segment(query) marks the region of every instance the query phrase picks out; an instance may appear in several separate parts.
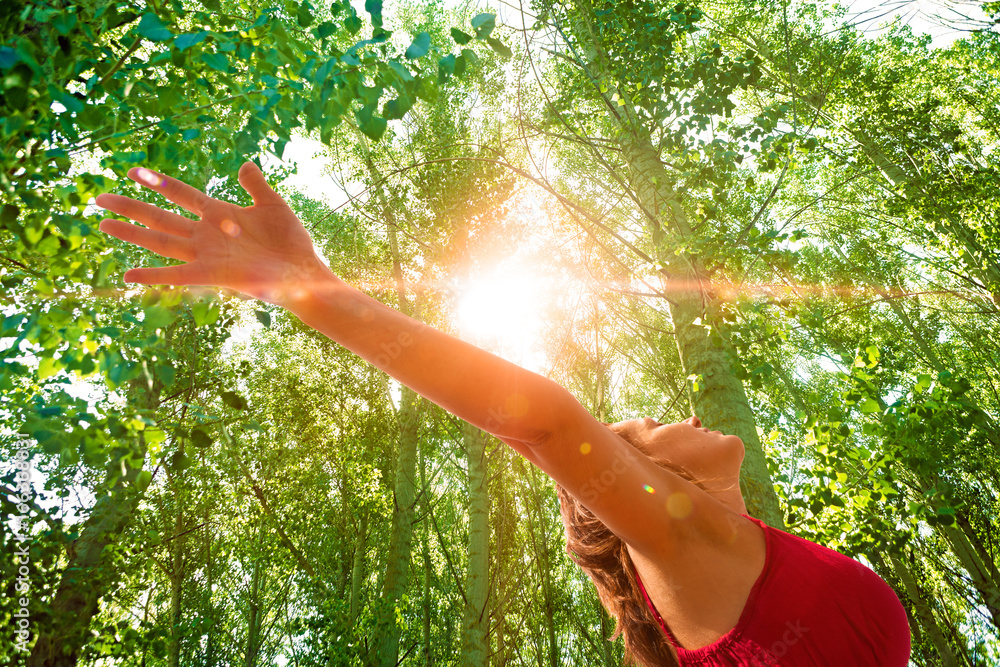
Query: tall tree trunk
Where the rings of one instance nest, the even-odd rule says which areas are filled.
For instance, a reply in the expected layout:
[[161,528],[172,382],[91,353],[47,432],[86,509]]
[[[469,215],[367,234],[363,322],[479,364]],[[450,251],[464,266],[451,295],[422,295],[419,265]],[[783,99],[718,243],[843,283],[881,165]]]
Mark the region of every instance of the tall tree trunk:
[[[142,467],[130,465],[131,460],[143,461],[146,453],[145,439],[140,431],[134,456],[122,458],[123,472],[108,494],[97,500],[77,539],[69,545],[66,556],[67,564],[51,604],[50,623],[41,631],[27,661],[28,667],[70,667],[77,664],[79,652],[90,638],[90,624],[98,609],[100,600],[114,578],[111,562],[105,549],[130,521],[140,498],[134,486]],[[133,381],[129,386],[128,397],[146,409],[157,408],[162,385],[157,381],[150,390],[141,381]]]
[[550,667],[556,667],[560,665],[558,636],[555,617],[556,607],[552,579],[553,573],[552,569],[553,565],[545,517],[547,513],[538,489],[537,471],[530,470],[527,480],[531,494],[532,507],[528,508],[528,530],[535,557],[535,562],[538,569],[542,607],[545,640],[543,644],[546,650],[538,650],[538,665],[546,664]]
[[940,524],[935,528],[944,534],[951,545],[953,552],[970,576],[974,587],[979,593],[989,613],[993,624],[996,628],[1000,629],[1000,591],[990,576],[990,567],[980,559],[979,555],[962,530],[953,525],[949,526]]
[[487,609],[489,594],[489,547],[490,541],[488,480],[486,452],[487,437],[482,431],[466,423],[464,430],[464,441],[468,465],[468,513],[469,519],[468,554],[465,589],[466,597],[463,617],[462,646],[459,664],[465,667],[484,667],[488,664],[489,648],[488,642],[489,614]]
[[243,667],[256,667],[259,653],[260,634],[263,623],[262,605],[260,595],[262,586],[261,581],[261,568],[263,540],[263,528],[258,527],[256,552],[253,556],[253,566],[248,597],[247,636],[245,648]]
[[203,515],[204,529],[204,547],[206,555],[206,585],[202,595],[206,601],[204,613],[210,620],[206,628],[205,667],[215,667],[216,661],[216,637],[217,633],[216,622],[218,613],[213,603],[214,578],[214,564],[212,556],[212,529],[213,525],[210,519],[209,504],[205,502]]
[[175,518],[174,530],[170,545],[171,557],[170,581],[171,585],[170,604],[170,632],[168,648],[168,667],[179,667],[180,663],[181,641],[181,621],[183,584],[185,572],[183,555],[180,537],[184,530],[182,512],[180,502],[176,508],[177,514]]
[[[412,546],[415,493],[415,472],[418,441],[418,429],[421,418],[421,398],[414,392],[403,385],[398,413],[399,431],[398,450],[394,490],[394,504],[389,553],[381,600],[383,616],[378,622],[374,643],[379,667],[396,667],[398,656],[400,629],[396,621],[396,606],[407,589]],[[356,127],[352,125],[367,170],[373,185],[373,192],[386,227],[399,310],[406,315],[413,315],[406,293],[397,238],[398,223],[394,208],[390,204],[382,185],[384,180],[378,171],[370,154],[367,140]]]
[[431,663],[431,567],[428,520],[431,509],[429,490],[427,485],[425,460],[423,446],[419,453],[419,467],[423,520],[421,526],[421,545],[423,561],[422,620],[422,650],[424,667],[430,667]]
[[[740,484],[749,513],[775,527],[784,528],[784,520],[767,466],[754,415],[742,383],[734,373],[734,360],[720,339],[712,340],[703,324],[715,298],[706,272],[698,260],[685,253],[677,256],[671,237],[680,242],[695,238],[679,194],[670,188],[671,180],[651,139],[651,132],[621,99],[616,110],[608,112],[611,122],[617,126],[616,139],[628,169],[631,193],[642,214],[648,234],[656,249],[657,259],[667,267],[664,286],[674,327],[678,352],[686,375],[700,377],[698,390],[689,393],[693,410],[707,427],[739,436],[744,443],[746,452],[741,473]],[[595,25],[595,15],[586,8],[573,19],[573,33],[588,46],[589,62],[581,64],[600,81],[614,80],[608,69],[606,53]]]
[[[962,529],[955,525],[949,525],[939,522],[934,528],[951,547],[952,552],[969,575],[972,585],[978,593],[989,614],[991,621],[996,628],[1000,629],[1000,589],[993,580],[994,563],[985,563]],[[912,477],[923,494],[927,496],[939,481],[915,475]]]
[[893,571],[905,589],[906,597],[910,600],[912,612],[922,629],[927,633],[939,654],[941,661],[941,667],[958,667],[959,663],[936,619],[923,591],[905,563],[894,555],[890,554],[889,559]]
[[[713,341],[704,325],[714,297],[708,277],[699,262],[684,255],[675,255],[666,243],[658,244],[660,259],[667,263],[670,275],[663,282],[670,299],[669,308],[679,356],[686,376],[698,378],[696,391],[693,381],[688,388],[693,411],[707,427],[740,437],[746,448],[740,476],[740,486],[749,513],[775,527],[784,528],[784,520],[767,466],[754,415],[742,383],[734,374],[734,361],[720,338]],[[670,181],[658,154],[645,132],[638,134],[621,132],[620,144],[630,169],[632,185],[649,219],[647,225],[655,239],[666,223],[680,239],[692,238],[693,234],[685,212],[677,196],[667,185]]]
[[1000,588],[1000,570],[998,570],[997,562],[987,546],[982,540],[972,525],[966,512],[960,510],[956,512],[956,522],[958,527],[964,534],[969,543],[973,548],[986,569],[986,572],[994,586]]
[[351,573],[351,583],[349,613],[349,625],[352,629],[357,621],[360,608],[361,589],[365,573],[365,559],[368,523],[368,513],[362,513],[359,522],[359,527],[355,547]]
[[377,664],[381,667],[393,667],[397,664],[400,630],[397,620],[396,606],[402,598],[408,585],[413,533],[415,486],[414,482],[419,420],[419,397],[407,387],[401,387],[401,406],[398,415],[400,434],[394,490],[394,501],[389,553],[381,599],[383,616],[379,621],[376,638]]
[[615,667],[615,662],[613,657],[611,637],[614,628],[610,625],[606,611],[603,608],[599,610],[600,618],[600,639],[602,643],[602,656],[605,667]]
[[[492,593],[491,612],[493,619],[492,635],[495,639],[495,650],[492,654],[492,667],[504,667],[514,662],[510,654],[517,643],[509,641],[512,630],[520,625],[507,620],[513,617],[512,601],[520,591],[519,583],[524,573],[523,562],[523,551],[518,543],[517,527],[522,513],[505,510],[517,506],[516,498],[512,488],[514,478],[522,478],[520,474],[510,475],[499,475],[490,486],[494,498],[490,505],[494,509],[491,523],[493,536],[495,541],[491,561],[491,580],[495,582]],[[511,450],[502,448],[494,455],[499,458],[496,465],[508,470],[514,462],[521,463],[519,456]]]
[[[185,557],[182,541],[182,535],[186,532],[183,509],[186,501],[182,496],[182,491],[172,477],[168,475],[172,492],[175,515],[169,547],[170,555],[170,568],[169,575],[171,587],[169,616],[168,667],[180,667],[182,598],[185,573]],[[182,443],[178,448],[178,452],[183,456],[184,448]]]

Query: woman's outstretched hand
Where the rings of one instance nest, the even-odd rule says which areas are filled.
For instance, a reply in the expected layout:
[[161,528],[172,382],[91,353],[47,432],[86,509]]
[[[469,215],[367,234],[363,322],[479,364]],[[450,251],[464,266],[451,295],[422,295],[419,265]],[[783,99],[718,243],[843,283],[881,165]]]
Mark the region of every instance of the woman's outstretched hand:
[[255,164],[247,162],[239,169],[239,183],[253,199],[253,205],[246,208],[214,199],[187,184],[144,168],[130,169],[128,176],[141,185],[157,192],[199,218],[194,220],[121,195],[103,194],[96,198],[97,205],[140,223],[145,227],[114,219],[103,219],[100,225],[101,231],[164,256],[186,262],[178,266],[131,269],[124,274],[124,281],[149,284],[192,285],[226,287],[271,303],[282,305],[295,299],[307,282],[326,269],[316,255],[308,232],[286,203],[267,183],[263,174]]

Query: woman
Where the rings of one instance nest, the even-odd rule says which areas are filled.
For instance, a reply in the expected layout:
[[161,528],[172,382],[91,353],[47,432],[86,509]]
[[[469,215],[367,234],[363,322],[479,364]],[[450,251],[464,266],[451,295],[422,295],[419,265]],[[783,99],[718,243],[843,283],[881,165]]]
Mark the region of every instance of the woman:
[[130,269],[123,277],[128,283],[223,286],[286,308],[303,321],[454,414],[501,439],[557,481],[571,554],[592,578],[605,605],[616,618],[629,652],[643,665],[817,665],[898,667],[908,662],[909,635],[905,613],[891,589],[869,569],[837,553],[773,529],[748,516],[738,482],[744,447],[739,438],[704,428],[695,416],[674,425],[639,419],[608,426],[594,419],[570,393],[555,383],[400,314],[343,283],[319,260],[305,228],[255,165],[246,162],[239,171],[239,181],[255,202],[246,208],[215,200],[182,182],[145,169],[131,169],[129,176],[200,218],[196,221],[120,195],[100,194],[97,205],[143,224],[145,228],[115,219],[102,220],[101,231],[185,263],[171,267]]

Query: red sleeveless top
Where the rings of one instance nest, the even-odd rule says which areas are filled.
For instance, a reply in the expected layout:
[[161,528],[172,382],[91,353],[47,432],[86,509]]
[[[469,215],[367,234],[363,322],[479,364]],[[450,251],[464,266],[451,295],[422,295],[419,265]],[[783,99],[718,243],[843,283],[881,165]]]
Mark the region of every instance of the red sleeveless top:
[[709,646],[690,650],[681,648],[648,597],[640,580],[639,585],[648,606],[677,651],[681,665],[703,667],[906,667],[910,652],[910,634],[906,612],[892,589],[871,569],[837,552],[774,528],[755,518],[743,515],[763,528],[766,541],[766,558],[764,568],[753,586],[737,624],[731,631]]

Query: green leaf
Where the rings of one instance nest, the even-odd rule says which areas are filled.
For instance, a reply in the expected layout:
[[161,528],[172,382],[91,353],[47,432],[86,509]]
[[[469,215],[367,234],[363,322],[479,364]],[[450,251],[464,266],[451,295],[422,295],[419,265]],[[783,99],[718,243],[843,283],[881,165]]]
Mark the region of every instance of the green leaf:
[[302,0],[296,13],[297,22],[302,28],[306,28],[311,25],[314,19],[311,6],[307,0]]
[[448,78],[454,74],[456,62],[456,55],[450,54],[439,60],[438,67],[438,79],[440,83],[444,83]]
[[203,448],[211,446],[214,440],[200,427],[197,427],[191,431],[191,444],[196,447]]
[[382,0],[365,0],[365,11],[371,15],[373,24],[377,27],[382,27],[382,22],[383,4]]
[[157,126],[164,130],[168,135],[176,134],[180,132],[180,128],[173,123],[170,119],[165,119],[156,124]]
[[411,59],[416,59],[426,55],[430,48],[431,44],[430,34],[426,32],[422,32],[417,35],[407,49],[405,53],[406,58]]
[[175,314],[170,310],[161,306],[149,306],[144,309],[144,314],[143,325],[146,330],[149,331],[165,327],[174,319]]
[[491,37],[486,39],[487,42],[490,47],[503,58],[511,58],[513,54],[509,48],[500,41]]
[[39,362],[38,371],[38,376],[41,381],[56,374],[62,369],[63,365],[59,360],[51,357],[45,357]]
[[179,451],[173,454],[168,464],[170,468],[176,471],[181,471],[190,466],[191,460],[187,455]]
[[408,96],[399,96],[401,97],[386,102],[383,109],[383,116],[387,119],[401,119],[413,107],[413,100]]
[[474,38],[472,36],[456,28],[451,28],[450,33],[453,39],[456,43],[460,45],[464,45],[471,41]]
[[224,73],[228,73],[229,65],[228,57],[220,53],[202,53],[200,57],[203,62],[211,68]]
[[867,398],[860,406],[860,411],[864,414],[869,414],[881,411],[880,410],[880,407],[877,401],[871,398]]
[[173,36],[172,34],[155,13],[149,12],[143,14],[137,28],[139,35],[155,42],[170,40]]
[[356,112],[355,116],[359,123],[359,127],[364,134],[374,141],[378,141],[387,129],[387,121],[380,117],[374,115],[373,105],[367,105]]
[[257,154],[259,150],[259,144],[250,135],[245,132],[240,132],[235,137],[235,147],[238,154],[248,157]]
[[192,311],[193,317],[197,326],[203,326],[214,323],[218,318],[220,311],[220,307],[218,303],[211,301],[203,300],[195,303],[192,307]]
[[389,67],[404,81],[408,82],[414,80],[413,76],[405,66],[395,60],[389,62]]
[[243,397],[235,392],[227,391],[223,391],[221,394],[221,398],[226,405],[234,409],[241,410],[245,410],[247,407],[247,402]]
[[164,442],[166,438],[166,434],[161,428],[148,428],[143,431],[143,437],[147,445],[154,444],[158,444]]
[[336,32],[337,28],[335,24],[329,21],[325,21],[312,30],[314,35],[317,39],[325,39]]
[[271,317],[269,312],[265,310],[259,310],[259,309],[255,311],[256,319],[266,328],[271,328]]
[[10,204],[5,204],[0,211],[0,224],[6,228],[11,228],[17,220],[21,210],[16,205]]
[[152,478],[151,472],[147,470],[142,470],[138,475],[135,481],[135,486],[140,492],[144,492],[148,487]]
[[350,15],[344,22],[344,26],[351,34],[355,34],[360,31],[362,25],[362,21],[355,15]]
[[54,17],[51,22],[52,25],[60,35],[68,35],[77,24],[77,16],[75,12],[71,12],[61,12]]
[[165,387],[168,387],[172,385],[175,379],[176,373],[176,369],[169,363],[158,363],[155,367],[155,373]]
[[120,328],[112,326],[107,327],[99,327],[94,329],[94,332],[107,336],[113,339],[120,337],[122,333]]
[[473,66],[479,63],[479,58],[477,54],[472,50],[467,48],[462,50],[462,56],[467,66]]
[[482,13],[471,19],[471,25],[475,30],[477,39],[484,39],[488,37],[495,28],[495,22],[496,16],[492,13]]
[[208,33],[207,31],[199,31],[201,32],[184,34],[176,36],[174,43],[179,50],[183,51],[203,41],[207,37]]
[[0,325],[0,337],[4,337],[10,334],[16,333],[20,328],[20,326],[27,318],[24,313],[16,313],[6,316]]

